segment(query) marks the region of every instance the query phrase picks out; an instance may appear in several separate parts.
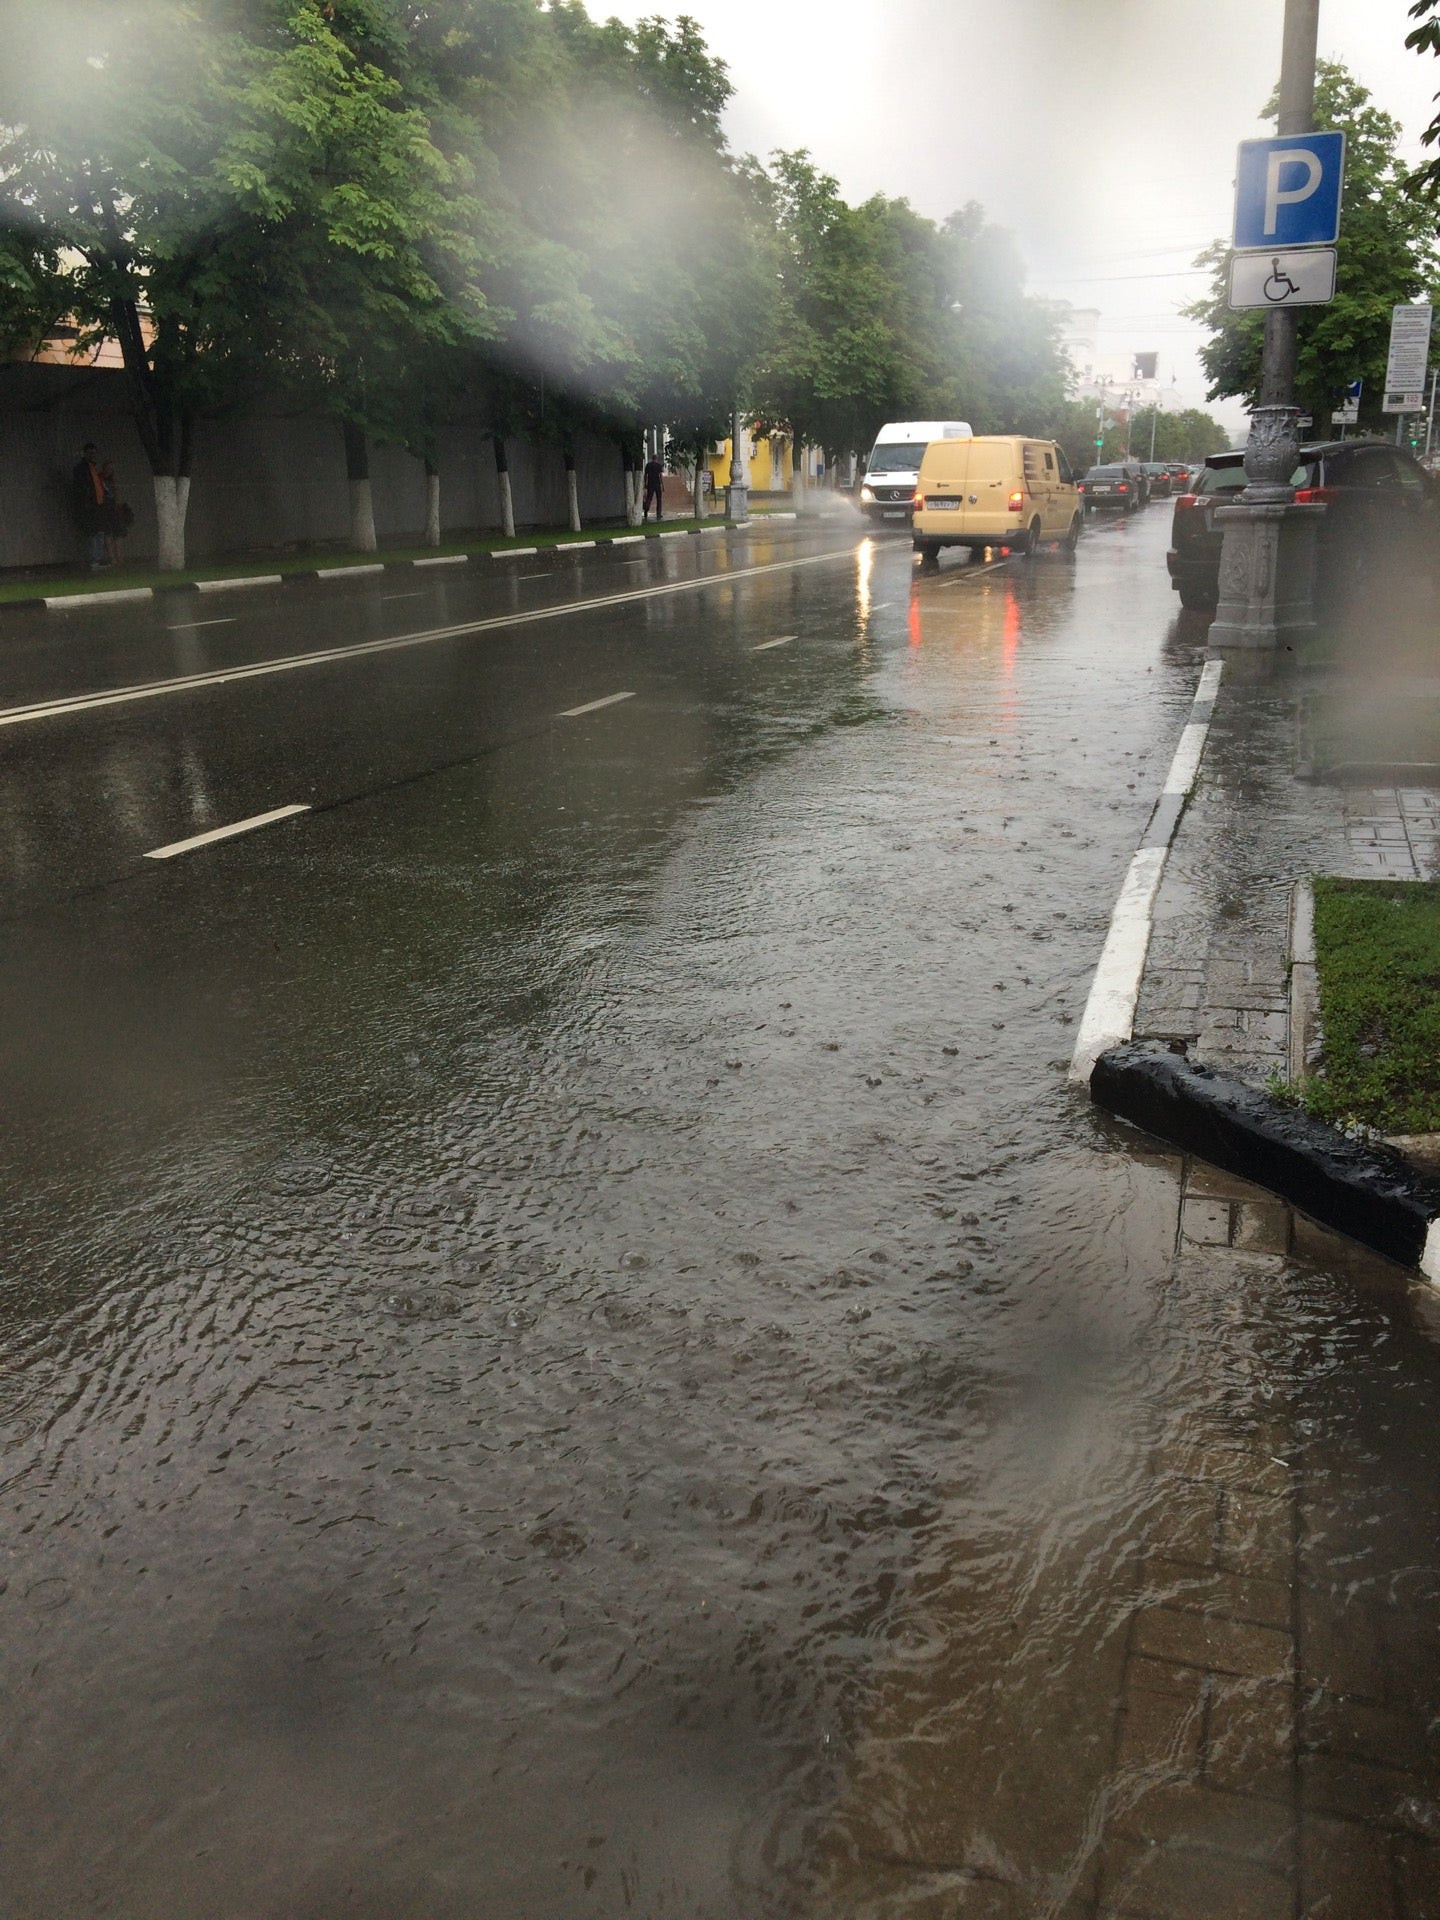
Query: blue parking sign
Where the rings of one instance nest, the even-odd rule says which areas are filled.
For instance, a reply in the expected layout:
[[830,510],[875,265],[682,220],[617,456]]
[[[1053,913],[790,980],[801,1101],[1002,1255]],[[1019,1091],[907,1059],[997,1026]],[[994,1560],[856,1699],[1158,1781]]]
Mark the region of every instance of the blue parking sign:
[[1333,245],[1339,233],[1345,138],[1341,131],[1283,136],[1240,143],[1236,185],[1234,247],[1239,250]]

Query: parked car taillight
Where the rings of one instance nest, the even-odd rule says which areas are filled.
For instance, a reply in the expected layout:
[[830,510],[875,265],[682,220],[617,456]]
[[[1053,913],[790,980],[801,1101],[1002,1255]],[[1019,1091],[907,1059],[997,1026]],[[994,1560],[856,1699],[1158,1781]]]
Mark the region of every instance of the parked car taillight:
[[1024,510],[1024,492],[1018,490],[1011,493],[1009,497],[1008,508],[1010,512],[1019,512]]
[[1121,493],[1125,493],[1129,491],[1128,483],[1120,482],[1117,486],[1116,490]]
[[1175,511],[1177,513],[1194,509],[1200,506],[1202,502],[1202,496],[1187,493],[1177,496],[1174,503]]
[[1297,489],[1294,496],[1295,504],[1330,504],[1335,502],[1338,497],[1338,489],[1322,486],[1318,487]]
[[1083,494],[1085,491],[1085,484],[1082,480],[1076,483],[1078,493]]

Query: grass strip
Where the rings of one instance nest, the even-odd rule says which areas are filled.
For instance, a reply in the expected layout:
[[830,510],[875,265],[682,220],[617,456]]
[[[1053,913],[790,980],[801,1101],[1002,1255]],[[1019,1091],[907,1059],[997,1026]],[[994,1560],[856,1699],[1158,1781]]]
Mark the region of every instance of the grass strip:
[[[181,571],[164,572],[143,568],[118,568],[61,577],[37,576],[0,582],[0,606],[13,602],[143,587],[159,590],[188,588],[201,579],[245,578],[256,573],[290,575],[315,573],[320,567],[340,569],[365,564],[403,564],[420,558],[483,555],[525,546],[542,550],[582,540],[593,540],[597,547],[639,531],[653,538],[660,529],[653,522],[644,528],[617,527],[588,529],[580,536],[568,530],[518,534],[512,541],[502,538],[442,543],[438,546],[389,547],[367,555],[330,548],[297,555],[255,557],[218,563],[201,563]],[[660,524],[666,532],[722,527],[725,523],[718,515],[704,520],[667,520]]]
[[1300,1091],[1306,1110],[1333,1123],[1360,1122],[1390,1134],[1440,1131],[1440,884],[1319,878],[1315,882],[1315,938],[1323,1048],[1323,1073],[1305,1080]]

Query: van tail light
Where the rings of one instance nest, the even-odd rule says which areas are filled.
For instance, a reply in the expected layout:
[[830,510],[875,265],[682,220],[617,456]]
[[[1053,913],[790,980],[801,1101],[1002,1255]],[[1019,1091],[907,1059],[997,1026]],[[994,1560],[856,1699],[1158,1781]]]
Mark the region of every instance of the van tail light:
[[1174,503],[1174,509],[1176,513],[1193,510],[1201,505],[1201,496],[1194,494],[1186,493],[1176,497]]
[[1024,492],[1018,490],[1010,493],[1008,504],[1008,511],[1017,512],[1023,511],[1024,505]]
[[917,489],[912,498],[912,506],[914,511],[923,511],[925,508],[925,501],[923,496]]
[[1319,504],[1326,505],[1334,503],[1338,497],[1338,490],[1327,486],[1297,489],[1294,498],[1296,504]]

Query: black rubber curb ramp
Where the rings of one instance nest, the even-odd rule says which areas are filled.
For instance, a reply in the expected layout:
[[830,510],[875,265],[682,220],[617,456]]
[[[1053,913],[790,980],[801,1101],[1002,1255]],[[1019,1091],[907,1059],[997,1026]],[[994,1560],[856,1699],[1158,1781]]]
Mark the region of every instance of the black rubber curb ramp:
[[1218,1167],[1276,1193],[1309,1216],[1401,1264],[1422,1269],[1431,1280],[1440,1279],[1440,1227],[1432,1234],[1432,1224],[1440,1220],[1440,1184],[1425,1178],[1392,1150],[1355,1140],[1252,1087],[1165,1048],[1132,1042],[1109,1049],[1097,1059],[1089,1083],[1092,1100],[1103,1109]]

